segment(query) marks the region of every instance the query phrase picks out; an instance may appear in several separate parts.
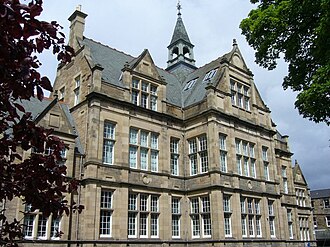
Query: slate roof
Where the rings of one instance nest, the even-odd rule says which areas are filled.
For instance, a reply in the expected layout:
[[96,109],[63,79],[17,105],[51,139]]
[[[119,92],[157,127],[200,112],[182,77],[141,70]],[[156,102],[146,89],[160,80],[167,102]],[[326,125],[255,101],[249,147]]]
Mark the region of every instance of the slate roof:
[[[22,100],[21,104],[23,105],[26,112],[31,112],[32,114],[31,113],[32,120],[36,120],[56,99],[51,99],[45,98],[41,101],[36,98],[33,97],[29,99],[31,100]],[[76,127],[73,116],[71,114],[68,105],[61,103],[60,102],[60,106],[63,111],[63,112],[69,123],[73,134],[77,135],[77,137],[75,140],[75,146],[82,155],[83,151],[83,147],[82,147],[80,139],[79,134],[76,129]]]
[[75,147],[80,154],[83,154],[84,152],[83,145],[81,143],[80,137],[78,132],[76,126],[74,119],[71,113],[70,114],[69,106],[65,104],[61,103],[60,106],[64,113],[71,127],[74,134],[77,135],[77,138],[75,138]]
[[329,198],[330,196],[330,189],[319,189],[321,190],[316,190],[310,191],[311,195],[312,200],[313,199],[324,198]]
[[[208,83],[203,81],[206,73],[215,68],[219,68],[221,59],[225,58],[229,60],[233,50],[223,56],[195,70],[186,77],[185,81],[181,82],[179,80],[175,75],[163,69],[156,67],[160,75],[165,79],[166,84],[166,100],[171,104],[181,107],[187,107],[204,99],[206,91],[205,87]],[[98,64],[104,69],[102,72],[102,81],[109,83],[113,85],[125,88],[124,84],[119,80],[122,70],[126,64],[131,65],[135,64],[139,57],[134,57],[88,38],[84,38],[82,44],[89,48],[94,65]],[[198,78],[196,84],[188,90],[182,90],[188,82],[194,78]],[[209,83],[215,84],[222,74],[222,70],[220,68],[217,73]],[[179,26],[182,24],[182,21],[177,21]],[[180,37],[175,35],[174,35],[176,37]]]
[[191,44],[188,34],[186,30],[182,19],[180,15],[178,15],[177,21],[175,26],[172,38],[169,46],[170,46],[176,42],[180,40],[182,40],[190,44]]
[[124,87],[123,83],[119,80],[121,73],[121,69],[123,69],[125,64],[131,62],[134,58],[134,57],[126,54],[110,47],[102,44],[91,39],[84,38],[82,42],[83,45],[87,46],[90,50],[91,55],[94,65],[98,64],[105,69],[102,72],[102,80],[104,81],[120,87]]
[[[220,65],[220,61],[223,57],[219,57],[219,58],[199,68],[193,72],[188,75],[184,83],[183,82],[182,94],[182,98],[183,102],[182,106],[185,107],[201,101],[202,100],[203,100],[206,95],[206,90],[205,88],[208,83],[210,83],[214,86],[217,81],[219,81],[215,79],[218,78],[222,71],[221,72]],[[218,68],[218,70],[215,76],[209,81],[203,81],[204,78],[206,74],[207,73],[212,70]],[[197,80],[195,84],[191,88],[187,90],[183,90],[187,83],[196,78],[197,78]]]
[[30,100],[22,100],[21,104],[23,105],[26,112],[31,112],[31,114],[32,120],[36,120],[37,117],[50,105],[52,101],[48,99],[48,100],[46,99],[42,101],[38,100],[37,98],[31,97]]

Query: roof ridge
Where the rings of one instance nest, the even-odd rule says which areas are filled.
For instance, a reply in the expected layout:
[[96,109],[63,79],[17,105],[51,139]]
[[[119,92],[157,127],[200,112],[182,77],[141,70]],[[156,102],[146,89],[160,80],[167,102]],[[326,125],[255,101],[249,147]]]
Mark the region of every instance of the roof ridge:
[[107,48],[111,49],[115,51],[123,54],[132,58],[133,59],[138,58],[136,57],[135,57],[132,55],[126,53],[120,50],[117,50],[117,49],[110,46],[102,43],[93,39],[89,38],[84,36],[84,39],[87,39],[95,43]]
[[206,66],[224,57],[225,57],[225,55],[229,54],[227,53],[223,55],[219,57],[218,57],[215,59],[211,61],[210,62],[203,65],[198,68],[197,69],[197,70],[201,69]]

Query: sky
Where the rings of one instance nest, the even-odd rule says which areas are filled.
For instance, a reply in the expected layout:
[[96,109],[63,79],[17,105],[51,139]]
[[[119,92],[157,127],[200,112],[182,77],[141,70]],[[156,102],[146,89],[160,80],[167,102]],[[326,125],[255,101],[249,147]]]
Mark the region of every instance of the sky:
[[[287,72],[287,64],[281,59],[276,69],[272,71],[262,68],[255,64],[254,50],[247,43],[239,28],[239,24],[242,19],[247,17],[250,10],[256,7],[247,0],[181,0],[183,21],[187,30],[190,40],[194,45],[194,55],[197,67],[204,65],[230,51],[232,47],[232,40],[235,38],[247,65],[254,74],[254,81],[264,101],[270,109],[272,118],[281,134],[289,136],[290,151],[294,154],[292,158],[293,163],[297,160],[311,189],[330,188],[330,128],[324,124],[317,124],[301,117],[294,107],[295,93],[289,89],[285,91],[282,87],[283,78]],[[176,0],[57,0],[55,1],[44,1],[44,9],[41,19],[49,21],[56,20],[63,28],[64,33],[69,37],[69,23],[68,18],[78,5],[82,5],[82,11],[87,14],[84,36],[131,55],[138,56],[144,49],[148,49],[156,65],[162,68],[166,68],[167,54],[167,47],[170,42],[177,17]],[[42,53],[40,59],[43,65],[40,71],[43,75],[47,75],[52,82],[55,78],[57,63],[56,58],[50,53]]]

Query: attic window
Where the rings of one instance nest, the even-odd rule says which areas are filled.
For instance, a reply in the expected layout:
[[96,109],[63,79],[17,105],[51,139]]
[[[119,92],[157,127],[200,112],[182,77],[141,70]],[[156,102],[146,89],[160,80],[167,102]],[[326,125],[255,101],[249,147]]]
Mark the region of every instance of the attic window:
[[185,91],[193,87],[196,82],[198,78],[197,78],[190,80],[186,85],[183,90]]
[[206,74],[203,80],[203,82],[208,81],[210,81],[215,75],[218,70],[218,68],[214,68],[216,69],[211,70],[208,72]]
[[230,81],[231,95],[231,99],[232,105],[234,105],[240,108],[244,109],[248,111],[250,110],[250,88],[247,86],[243,85],[240,83],[233,80]]
[[131,90],[131,102],[136,105],[156,111],[157,109],[157,86],[150,83],[146,81],[134,78],[132,81]]

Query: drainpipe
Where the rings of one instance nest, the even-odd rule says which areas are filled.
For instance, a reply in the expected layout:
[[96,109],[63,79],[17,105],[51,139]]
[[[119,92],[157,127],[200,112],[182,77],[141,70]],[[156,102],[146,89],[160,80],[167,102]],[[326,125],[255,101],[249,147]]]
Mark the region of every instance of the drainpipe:
[[[84,155],[80,155],[79,170],[79,180],[81,183],[82,177],[83,161]],[[78,212],[76,220],[76,240],[79,240],[79,223],[80,215]],[[77,204],[80,205],[81,201],[81,184],[79,184],[78,193]],[[79,244],[76,245],[79,246]]]

